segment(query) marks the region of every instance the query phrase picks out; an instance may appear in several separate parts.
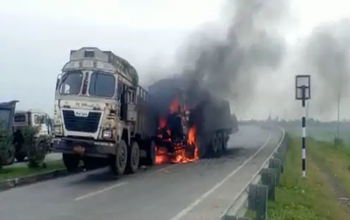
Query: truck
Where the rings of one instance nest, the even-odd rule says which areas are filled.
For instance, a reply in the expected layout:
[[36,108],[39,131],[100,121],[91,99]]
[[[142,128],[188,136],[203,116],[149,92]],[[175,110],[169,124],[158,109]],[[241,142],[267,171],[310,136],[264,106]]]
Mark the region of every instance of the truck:
[[[50,122],[50,118],[48,114],[42,111],[33,109],[27,110],[16,110],[16,104],[20,101],[16,100],[12,100],[14,101],[0,103],[0,131],[1,141],[3,145],[4,138],[7,138],[8,140],[7,146],[2,146],[5,152],[2,151],[2,165],[9,165],[13,164],[15,159],[19,162],[23,162],[28,155],[30,148],[27,148],[34,143],[25,143],[25,135],[22,130],[28,127],[35,128],[37,132],[34,137],[40,149],[49,150],[51,146],[50,145],[51,131]],[[47,152],[46,151],[42,153],[42,157],[44,158]]]
[[161,80],[149,87],[148,91],[139,85],[139,79],[137,71],[129,62],[110,51],[104,51],[94,47],[84,47],[78,50],[71,50],[69,61],[63,66],[62,71],[57,77],[55,93],[53,151],[62,153],[64,163],[68,171],[73,171],[78,168],[80,161],[82,161],[86,169],[93,169],[105,165],[109,166],[113,174],[120,175],[127,173],[135,173],[141,165],[151,166],[163,162],[164,157],[169,162],[177,163],[190,162],[206,157],[217,157],[225,150],[229,136],[232,132],[232,119],[228,102],[212,95],[207,90],[199,90],[201,99],[190,98],[193,94],[180,83],[173,79],[167,79]]
[[0,140],[1,144],[0,149],[0,169],[2,165],[10,165],[14,162],[15,154],[15,148],[13,144],[12,145],[13,135],[13,121],[14,113],[16,108],[17,100],[11,100],[13,101],[5,102],[1,102],[0,105]]
[[120,175],[127,173],[135,173],[141,165],[151,166],[155,164],[155,145],[154,140],[155,132],[151,127],[156,122],[149,107],[147,91],[139,85],[139,78],[136,69],[126,60],[110,51],[104,51],[94,47],[84,47],[78,50],[71,50],[69,61],[63,66],[62,71],[57,77],[55,93],[54,118],[54,136],[52,141],[53,151],[62,153],[64,165],[69,172],[77,169],[81,160],[87,170],[102,166],[108,166],[114,175]]
[[233,113],[231,115],[229,102],[220,98],[215,96],[207,90],[198,86],[189,85],[183,78],[169,78],[158,81],[148,88],[151,98],[152,106],[154,106],[158,120],[157,135],[155,143],[158,147],[162,149],[158,156],[164,154],[169,156],[171,162],[190,162],[197,159],[219,157],[227,151],[227,144],[231,134],[238,132],[238,125]]

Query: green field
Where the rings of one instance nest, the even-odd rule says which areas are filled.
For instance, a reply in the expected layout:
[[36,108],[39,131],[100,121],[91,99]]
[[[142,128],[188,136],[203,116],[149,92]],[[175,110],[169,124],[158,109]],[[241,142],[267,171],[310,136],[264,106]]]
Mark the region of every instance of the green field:
[[[333,142],[334,139],[337,135],[338,125],[339,127],[339,135],[341,139],[345,142],[350,144],[350,123],[346,122],[339,122],[341,123],[333,122],[327,122],[329,123],[321,122],[316,122],[312,120],[308,120],[306,123],[306,131],[307,137],[311,137],[316,140],[329,142]],[[295,122],[279,122],[278,124],[286,130],[286,131],[295,136],[302,136],[302,130],[301,123],[302,122],[299,121]]]
[[[307,141],[309,148],[307,162],[307,178],[301,177],[301,144],[299,138],[293,138],[287,157],[285,164],[285,171],[281,178],[281,184],[276,190],[276,201],[268,203],[268,219],[273,220],[337,220],[350,219],[349,208],[345,205],[340,204],[339,197],[339,193],[346,197],[348,194],[344,195],[341,186],[337,186],[337,180],[350,192],[350,176],[346,166],[350,158],[349,148],[339,147],[335,147],[331,144],[310,139]],[[327,158],[329,158],[324,167],[319,163]],[[336,180],[333,177],[334,172],[328,172],[332,170],[338,173]]]

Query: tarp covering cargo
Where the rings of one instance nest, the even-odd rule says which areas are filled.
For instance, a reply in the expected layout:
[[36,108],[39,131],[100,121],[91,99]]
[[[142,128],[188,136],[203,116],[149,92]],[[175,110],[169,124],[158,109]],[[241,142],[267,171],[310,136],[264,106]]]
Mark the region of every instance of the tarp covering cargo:
[[208,98],[204,99],[191,110],[190,117],[193,123],[197,125],[198,132],[203,135],[208,133],[213,132],[220,130],[229,130],[232,128],[233,124],[231,116],[230,108],[229,103],[225,100],[218,98],[208,94]]

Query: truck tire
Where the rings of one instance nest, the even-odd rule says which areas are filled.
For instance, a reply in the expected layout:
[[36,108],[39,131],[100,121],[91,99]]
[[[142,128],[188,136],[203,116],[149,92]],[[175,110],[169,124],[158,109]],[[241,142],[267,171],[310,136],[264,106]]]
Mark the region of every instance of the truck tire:
[[220,132],[217,136],[217,143],[216,141],[217,149],[218,149],[216,154],[215,157],[221,157],[223,152],[223,147],[222,149],[223,143],[223,137]]
[[63,153],[63,156],[62,154],[64,164],[68,172],[72,172],[76,171],[79,165],[80,161],[80,159],[78,155],[72,154],[67,154]]
[[138,144],[137,141],[132,141],[131,145],[128,152],[127,164],[126,169],[126,173],[131,174],[136,173],[139,167],[140,161],[140,149]]
[[226,135],[226,133],[223,137],[222,144],[222,153],[226,153],[227,152],[228,144],[228,139]]
[[3,165],[12,165],[14,163],[15,157],[15,149],[14,145],[11,144],[9,147],[9,148],[6,153],[6,157]]
[[219,154],[221,149],[220,148],[219,144],[217,135],[214,135],[214,136],[209,144],[208,148],[209,152],[208,157],[210,158],[214,158],[218,157]]
[[156,162],[156,149],[155,142],[153,140],[149,140],[148,142],[147,140],[146,156],[145,160],[144,165],[150,166],[154,166]]
[[206,157],[207,150],[206,141],[205,143],[205,138],[202,138],[197,136],[196,139],[196,145],[198,149],[198,153],[199,159],[202,159]]
[[109,163],[111,172],[115,175],[120,176],[118,175],[123,175],[126,169],[128,153],[128,148],[126,142],[123,140],[122,139],[116,149],[116,155],[112,155],[111,154]]

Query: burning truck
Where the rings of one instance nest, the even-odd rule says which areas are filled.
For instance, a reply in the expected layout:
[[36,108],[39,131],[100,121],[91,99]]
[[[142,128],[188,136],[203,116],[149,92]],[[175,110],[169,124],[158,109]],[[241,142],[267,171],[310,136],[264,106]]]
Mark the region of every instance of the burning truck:
[[73,171],[77,169],[81,161],[86,169],[92,169],[103,166],[108,165],[113,174],[118,175],[135,173],[141,165],[151,166],[157,164],[166,162],[181,163],[194,161],[200,158],[218,156],[226,150],[229,134],[234,131],[228,102],[214,97],[204,90],[199,89],[189,92],[182,83],[172,79],[162,80],[151,86],[148,91],[140,86],[138,74],[135,68],[126,60],[110,51],[104,51],[94,47],[84,47],[77,50],[71,50],[68,62],[63,66],[62,71],[57,78],[55,90],[54,121],[54,136],[52,140],[53,151],[62,153],[64,163],[68,171]]
[[191,162],[203,158],[220,157],[227,149],[227,145],[230,135],[238,131],[238,126],[234,116],[231,115],[230,108],[228,101],[216,97],[209,92],[196,86],[186,84],[181,78],[162,79],[149,87],[150,101],[158,117],[157,131],[157,135],[155,139],[156,151],[156,163],[182,163]]

